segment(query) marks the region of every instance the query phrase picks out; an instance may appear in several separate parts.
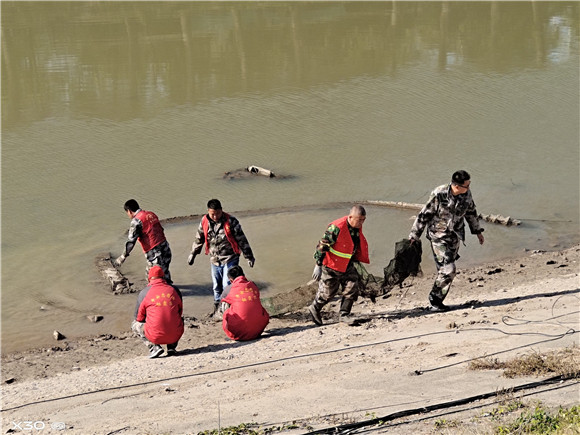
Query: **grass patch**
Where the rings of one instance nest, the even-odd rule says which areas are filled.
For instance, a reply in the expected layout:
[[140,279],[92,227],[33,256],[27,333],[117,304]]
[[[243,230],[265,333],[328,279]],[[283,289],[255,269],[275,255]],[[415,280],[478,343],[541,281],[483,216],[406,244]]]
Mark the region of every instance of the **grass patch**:
[[198,432],[198,435],[257,435],[261,434],[259,425],[256,423],[243,423],[236,426],[232,426],[219,429],[208,430],[200,432]]
[[436,429],[440,429],[438,430],[449,428],[456,428],[460,426],[460,422],[457,420],[438,419],[440,420],[436,420],[434,424],[435,428]]
[[299,425],[294,422],[274,427],[262,428],[258,423],[243,423],[236,426],[232,426],[219,429],[215,429],[198,432],[198,435],[265,435],[297,429],[301,429],[312,430],[312,427],[306,424],[302,425]]
[[580,434],[580,406],[575,406],[571,408],[567,409],[560,408],[557,412],[551,413],[539,405],[532,411],[523,413],[516,420],[509,424],[496,427],[494,434],[498,435],[527,434],[550,435],[565,435]]
[[490,416],[493,420],[497,420],[504,417],[506,415],[523,408],[526,406],[523,402],[517,399],[508,399],[501,402],[498,407],[494,408],[490,411],[485,413],[485,416]]
[[480,358],[470,362],[468,368],[472,370],[504,370],[503,376],[510,378],[521,376],[561,375],[576,378],[580,377],[580,349],[577,345],[572,347],[546,353],[539,353],[535,352],[503,362],[495,358]]

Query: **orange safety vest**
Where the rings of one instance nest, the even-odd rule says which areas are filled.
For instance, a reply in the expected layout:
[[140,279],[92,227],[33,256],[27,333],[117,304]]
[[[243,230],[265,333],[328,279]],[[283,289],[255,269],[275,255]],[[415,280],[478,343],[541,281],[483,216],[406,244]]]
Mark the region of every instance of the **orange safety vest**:
[[152,212],[142,210],[134,216],[142,222],[142,233],[138,239],[145,253],[162,243],[166,241],[163,229],[156,214]]
[[[230,219],[230,215],[224,212],[223,217],[225,218],[224,227],[224,231],[227,239],[231,245],[233,250],[235,254],[240,254],[240,250],[237,242],[233,236],[231,229]],[[202,217],[202,225],[204,233],[205,239],[205,254],[208,255],[209,253],[208,232],[209,228],[209,219],[207,214]]]
[[[345,272],[352,257],[355,246],[349,231],[347,221],[348,215],[336,220],[331,223],[338,227],[340,231],[337,239],[326,254],[322,264],[338,272]],[[358,250],[355,255],[354,260],[369,264],[368,243],[362,232],[362,227],[359,231],[360,245]]]

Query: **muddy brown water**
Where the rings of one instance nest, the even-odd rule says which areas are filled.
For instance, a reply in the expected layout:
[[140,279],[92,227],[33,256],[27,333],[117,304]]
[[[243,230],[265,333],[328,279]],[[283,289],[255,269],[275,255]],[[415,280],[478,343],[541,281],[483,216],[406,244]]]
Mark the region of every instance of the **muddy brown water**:
[[[208,199],[219,198],[228,212],[351,202],[362,199],[424,203],[433,188],[448,181],[453,170],[466,169],[472,174],[472,191],[480,212],[511,216],[524,222],[518,229],[486,224],[486,244],[481,248],[472,236],[461,250],[460,266],[520,255],[524,249],[555,249],[579,242],[579,6],[575,2],[2,2],[2,352],[51,342],[55,328],[68,337],[128,330],[135,298],[108,294],[93,260],[100,251],[120,255],[129,223],[121,205],[132,197],[164,219],[204,213]],[[310,280],[313,250],[327,223],[347,213],[343,207],[313,209],[240,217],[258,260],[248,274],[269,295],[295,288]],[[192,269],[185,264],[197,224],[186,222],[166,225],[173,254],[172,273],[186,295],[185,308],[187,315],[202,315],[211,301],[209,266],[203,257]],[[378,274],[391,257],[395,242],[408,234],[414,212],[370,207],[365,229],[371,244],[371,272]],[[288,177],[227,179],[224,173],[253,164]],[[143,279],[145,263],[138,246],[122,268],[135,281]],[[104,315],[99,323],[87,322],[87,315]]]

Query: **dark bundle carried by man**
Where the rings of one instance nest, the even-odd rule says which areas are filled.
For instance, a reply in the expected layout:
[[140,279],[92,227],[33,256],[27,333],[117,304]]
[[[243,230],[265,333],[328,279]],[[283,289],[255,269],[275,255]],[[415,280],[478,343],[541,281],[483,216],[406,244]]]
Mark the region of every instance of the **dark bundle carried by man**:
[[387,292],[397,285],[401,287],[403,282],[407,277],[420,275],[422,272],[420,267],[422,252],[421,240],[412,241],[408,239],[403,239],[395,243],[395,256],[384,269],[384,276],[383,289]]
[[357,272],[358,276],[359,296],[370,299],[374,303],[379,296],[383,296],[385,293],[383,286],[383,281],[381,278],[369,273],[364,266],[360,263],[355,263],[355,268]]

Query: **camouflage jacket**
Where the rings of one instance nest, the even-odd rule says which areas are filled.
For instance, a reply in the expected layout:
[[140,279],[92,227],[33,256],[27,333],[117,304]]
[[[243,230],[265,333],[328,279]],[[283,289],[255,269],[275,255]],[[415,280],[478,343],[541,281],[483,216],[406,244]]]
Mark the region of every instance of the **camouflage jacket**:
[[462,242],[465,238],[465,231],[464,218],[467,222],[472,234],[478,234],[484,231],[479,225],[478,215],[475,204],[469,190],[464,194],[454,196],[451,191],[451,183],[437,187],[432,193],[428,201],[423,207],[417,216],[411,230],[409,238],[419,240],[425,228],[427,227],[426,237],[430,240],[450,241],[455,241],[459,238]]
[[[225,212],[219,222],[215,222],[208,218],[209,222],[208,235],[208,242],[210,261],[216,265],[223,265],[229,262],[239,255],[235,253],[231,245],[226,236],[224,228],[225,218]],[[246,259],[253,259],[253,252],[239,222],[236,217],[229,215],[232,235],[237,242],[240,250]],[[192,252],[197,255],[201,253],[204,243],[206,242],[202,224],[200,221],[192,248]]]

